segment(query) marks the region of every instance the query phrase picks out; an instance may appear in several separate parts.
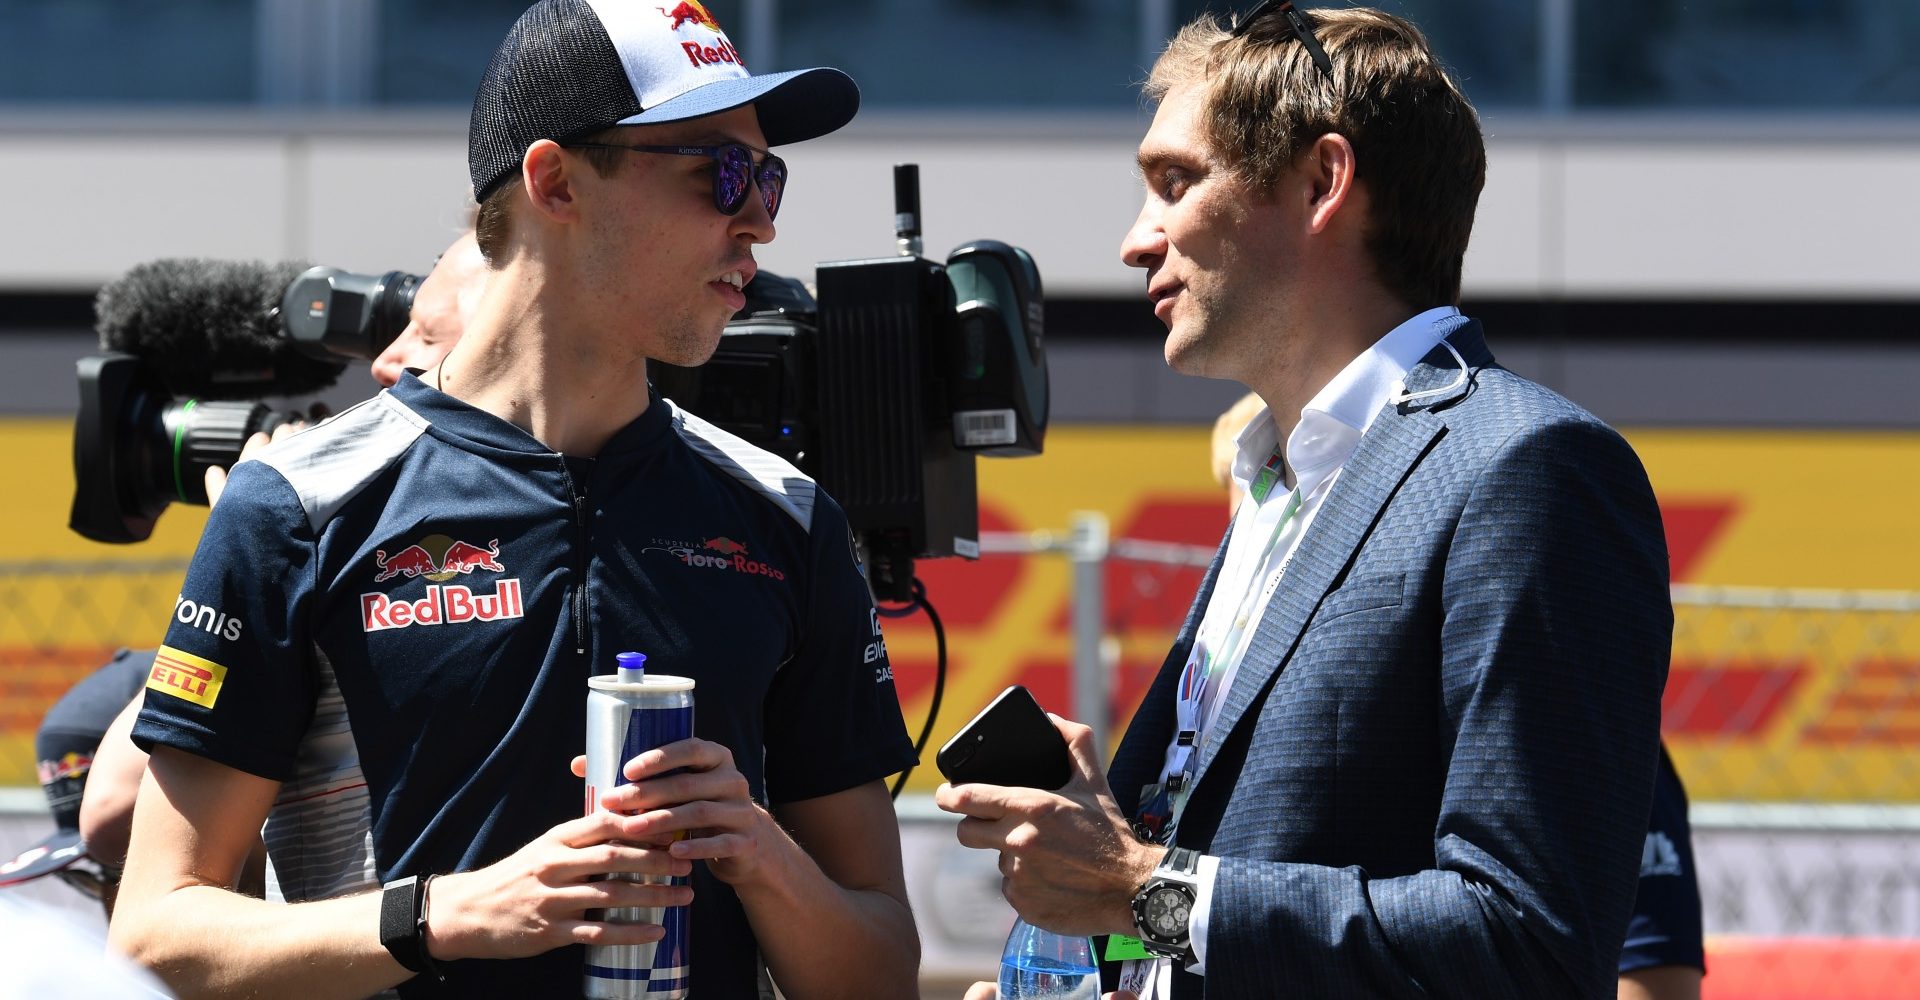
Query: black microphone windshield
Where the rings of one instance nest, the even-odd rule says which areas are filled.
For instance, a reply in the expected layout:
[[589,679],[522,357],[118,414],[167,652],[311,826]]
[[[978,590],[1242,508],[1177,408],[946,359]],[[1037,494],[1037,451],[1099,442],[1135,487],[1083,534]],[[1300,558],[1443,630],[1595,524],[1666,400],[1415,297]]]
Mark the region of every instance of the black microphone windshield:
[[194,258],[173,258],[141,263],[101,289],[96,300],[97,329],[104,349],[132,354],[146,362],[176,394],[209,398],[248,399],[266,395],[304,396],[330,386],[345,366],[343,361],[310,357],[283,334],[277,309],[287,288],[309,265],[296,262],[225,261]]

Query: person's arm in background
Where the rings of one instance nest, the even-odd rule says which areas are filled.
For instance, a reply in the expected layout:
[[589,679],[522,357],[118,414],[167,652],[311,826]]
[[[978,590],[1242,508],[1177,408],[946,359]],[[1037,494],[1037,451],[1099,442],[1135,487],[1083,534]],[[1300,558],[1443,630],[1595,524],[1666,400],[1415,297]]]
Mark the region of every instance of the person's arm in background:
[[1654,786],[1654,797],[1635,902],[1621,959],[1618,1000],[1700,1000],[1705,964],[1702,908],[1684,784],[1663,745]]
[[[116,870],[124,865],[134,805],[148,757],[131,742],[131,731],[143,700],[137,693],[104,731],[91,766],[83,794],[80,816],[80,831],[90,857]],[[110,891],[107,909],[112,908]]]
[[[89,856],[117,874],[107,882],[103,899],[109,918],[113,915],[119,885],[118,870],[124,867],[131,833],[135,803],[149,757],[132,742],[131,732],[143,700],[136,695],[115,718],[103,735],[83,793],[79,828]],[[256,838],[236,887],[239,892],[256,897],[264,897],[266,854],[264,842]]]
[[1704,976],[1702,970],[1681,966],[1660,966],[1623,972],[1619,980],[1618,1000],[1699,1000]]

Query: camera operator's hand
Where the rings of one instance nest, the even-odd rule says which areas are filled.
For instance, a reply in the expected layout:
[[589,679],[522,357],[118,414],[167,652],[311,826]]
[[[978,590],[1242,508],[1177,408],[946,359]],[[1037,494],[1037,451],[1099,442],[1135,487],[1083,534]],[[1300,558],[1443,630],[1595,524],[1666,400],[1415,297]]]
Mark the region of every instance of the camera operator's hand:
[[[318,422],[330,414],[325,404],[316,402],[310,409],[308,419],[296,419],[282,424],[275,428],[271,435],[264,432],[255,432],[244,444],[236,459],[236,464],[254,457],[262,448],[292,435],[309,426],[309,421]],[[207,468],[205,475],[205,485],[209,507],[216,503],[224,489],[228,476],[228,470],[215,466]]]
[[665,933],[658,924],[609,924],[586,919],[586,910],[598,908],[683,906],[691,902],[690,887],[597,878],[610,872],[683,876],[691,873],[691,863],[660,850],[632,845],[644,839],[638,818],[604,810],[559,825],[510,856],[483,869],[437,877],[429,887],[427,948],[436,960],[527,957],[570,944],[628,945],[658,941]]

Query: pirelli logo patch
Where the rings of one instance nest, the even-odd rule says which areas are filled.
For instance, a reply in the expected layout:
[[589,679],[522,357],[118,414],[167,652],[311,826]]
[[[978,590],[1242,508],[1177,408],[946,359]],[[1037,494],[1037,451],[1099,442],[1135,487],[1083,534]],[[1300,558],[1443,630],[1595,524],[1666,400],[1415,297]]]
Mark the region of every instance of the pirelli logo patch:
[[164,645],[159,648],[146,684],[147,689],[171,695],[210,709],[215,706],[228,667],[186,652]]

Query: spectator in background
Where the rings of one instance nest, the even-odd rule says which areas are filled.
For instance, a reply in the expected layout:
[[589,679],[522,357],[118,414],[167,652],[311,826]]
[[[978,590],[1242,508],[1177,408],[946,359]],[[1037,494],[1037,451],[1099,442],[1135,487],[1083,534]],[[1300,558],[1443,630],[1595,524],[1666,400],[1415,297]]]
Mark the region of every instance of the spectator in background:
[[0,865],[0,889],[52,875],[104,904],[109,910],[123,852],[100,852],[84,836],[81,818],[83,794],[97,776],[97,755],[114,716],[142,687],[153,652],[121,650],[113,659],[70,688],[48,710],[35,734],[37,773],[56,828],[53,834]]
[[1642,855],[1638,891],[1621,958],[1618,1000],[1699,1000],[1705,968],[1702,908],[1690,831],[1687,796],[1663,744],[1660,754],[1651,817]]
[[142,684],[153,654],[123,651],[68,690],[46,713],[35,735],[38,774],[57,830],[52,834],[0,866],[0,1000],[114,1000],[171,996],[152,976],[109,951],[99,932],[71,923],[67,914],[6,890],[50,875],[103,904],[110,914],[118,876],[117,859],[105,861],[81,837],[79,818],[83,790],[91,785],[96,751],[114,714]]

